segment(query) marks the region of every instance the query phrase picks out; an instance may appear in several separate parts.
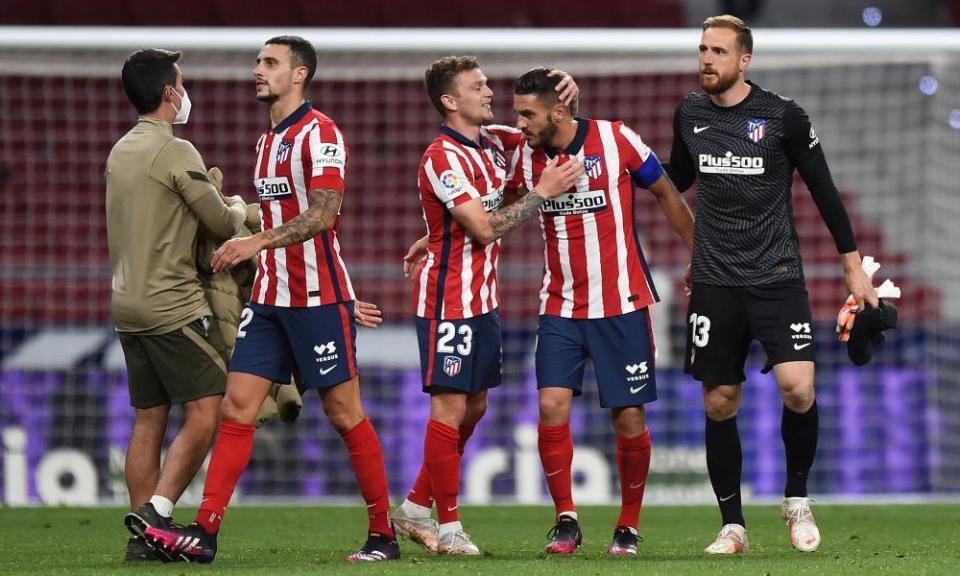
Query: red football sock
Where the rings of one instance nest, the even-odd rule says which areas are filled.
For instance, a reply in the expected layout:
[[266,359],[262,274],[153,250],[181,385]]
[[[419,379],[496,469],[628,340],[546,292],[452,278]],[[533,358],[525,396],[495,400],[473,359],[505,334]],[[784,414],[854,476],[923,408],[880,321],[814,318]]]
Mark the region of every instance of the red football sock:
[[351,464],[358,482],[362,496],[367,505],[369,520],[369,531],[386,535],[392,537],[394,534],[388,518],[389,503],[387,482],[381,445],[374,429],[368,418],[364,418],[361,422],[342,435],[350,456]]
[[571,470],[573,455],[573,443],[568,422],[557,426],[547,426],[541,423],[538,428],[538,448],[548,487],[555,504],[556,511],[558,516],[564,512],[575,512],[576,510],[572,497],[572,481]]
[[458,428],[459,432],[458,452],[461,457],[463,456],[465,448],[467,442],[474,432],[475,426],[462,425]]
[[[425,465],[422,465],[414,485],[407,496],[407,500],[424,507],[429,508],[433,506],[434,499],[431,491],[429,474]],[[458,454],[462,457],[466,443],[475,430],[475,426],[460,425],[459,430]]]
[[425,462],[421,466],[417,478],[406,499],[411,502],[427,508],[431,508],[433,504],[433,497],[430,485],[430,477]]
[[460,456],[458,452],[458,447],[460,439],[458,430],[450,426],[431,419],[428,423],[424,446],[424,465],[428,471],[433,495],[436,500],[438,515],[438,522],[442,524],[459,520],[458,507],[458,499],[460,479]]
[[648,428],[644,428],[643,434],[630,438],[617,435],[617,463],[619,471],[622,502],[620,515],[617,526],[627,526],[637,529],[639,522],[639,516],[650,465],[652,447]]
[[213,534],[218,532],[228,504],[234,492],[236,485],[250,460],[254,441],[255,429],[253,425],[226,420],[220,423],[218,436],[212,454],[204,485],[203,498],[195,520],[207,533]]

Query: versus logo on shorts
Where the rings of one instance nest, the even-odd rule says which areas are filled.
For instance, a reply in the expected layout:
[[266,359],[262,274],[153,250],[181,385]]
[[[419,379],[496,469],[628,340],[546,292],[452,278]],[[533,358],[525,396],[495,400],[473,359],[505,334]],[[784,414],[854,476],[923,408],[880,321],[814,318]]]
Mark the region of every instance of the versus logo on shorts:
[[[335,341],[330,341],[318,346],[314,346],[314,351],[317,355],[316,361],[319,365],[339,359]],[[329,366],[319,366],[319,372],[321,375],[325,375],[332,371],[339,364],[334,364]]]
[[461,372],[462,362],[461,358],[456,356],[444,356],[443,370],[449,377],[454,377]]
[[280,200],[292,196],[292,190],[286,177],[272,177],[268,178],[258,178],[253,181],[256,190],[260,199],[266,201]]
[[649,379],[647,361],[638,363],[625,365],[625,369],[628,374],[627,379],[628,382],[634,382]]
[[794,350],[801,350],[811,345],[813,338],[811,331],[810,325],[807,321],[802,323],[791,323],[789,328],[794,332],[791,336],[791,338],[794,342],[793,346]]

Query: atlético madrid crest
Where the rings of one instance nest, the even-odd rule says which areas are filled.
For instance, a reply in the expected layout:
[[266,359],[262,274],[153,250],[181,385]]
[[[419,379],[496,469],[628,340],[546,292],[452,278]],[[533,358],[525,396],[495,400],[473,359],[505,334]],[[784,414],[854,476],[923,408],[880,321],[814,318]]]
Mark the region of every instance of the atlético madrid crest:
[[752,142],[757,143],[765,137],[767,129],[767,124],[765,119],[751,119],[747,121],[746,130],[747,136]]
[[443,370],[448,376],[453,377],[460,373],[462,362],[460,357],[454,356],[445,356],[444,361]]
[[290,151],[293,145],[293,141],[284,140],[280,142],[277,148],[276,162],[278,165],[282,164],[286,161],[289,156]]
[[584,170],[592,180],[599,179],[603,173],[602,157],[598,154],[593,156],[584,156]]

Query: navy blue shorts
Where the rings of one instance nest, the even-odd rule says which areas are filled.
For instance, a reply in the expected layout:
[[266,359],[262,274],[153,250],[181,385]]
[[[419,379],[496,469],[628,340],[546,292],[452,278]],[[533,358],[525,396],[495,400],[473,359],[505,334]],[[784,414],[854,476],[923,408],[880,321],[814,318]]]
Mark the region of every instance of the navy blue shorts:
[[544,315],[539,316],[536,352],[536,370],[538,389],[557,387],[571,389],[576,397],[582,394],[585,361],[589,357],[593,360],[602,407],[607,408],[639,406],[656,400],[655,365],[655,350],[648,310],[644,308],[627,314],[597,319],[573,319]]
[[235,347],[228,371],[253,374],[277,383],[289,383],[292,371],[296,370],[302,388],[327,388],[357,377],[355,350],[356,327],[354,320],[354,306],[353,301],[314,307],[294,308],[264,305],[248,302],[242,313]]
[[500,319],[497,312],[493,311],[473,318],[457,320],[440,320],[417,317],[416,324],[423,380],[423,391],[428,392],[434,387],[452,388],[472,395],[501,385],[502,344]]

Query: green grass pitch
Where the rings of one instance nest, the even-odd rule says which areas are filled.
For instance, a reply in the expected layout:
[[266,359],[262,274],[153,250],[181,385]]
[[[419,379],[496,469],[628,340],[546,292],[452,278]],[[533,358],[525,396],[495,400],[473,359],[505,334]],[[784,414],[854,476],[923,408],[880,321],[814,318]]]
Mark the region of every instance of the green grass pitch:
[[[793,550],[776,506],[747,506],[746,513],[751,552],[737,557],[708,557],[701,552],[719,530],[719,514],[713,506],[650,506],[642,512],[641,531],[645,538],[637,558],[613,558],[605,556],[618,511],[612,507],[580,507],[580,515],[584,536],[583,547],[572,557],[545,557],[542,550],[552,517],[551,508],[506,506],[463,507],[462,521],[485,555],[478,558],[432,557],[407,541],[402,543],[403,558],[396,562],[352,566],[342,559],[363,541],[365,524],[363,509],[358,507],[237,507],[229,511],[220,538],[220,551],[213,565],[169,564],[122,564],[121,559],[127,535],[121,521],[125,511],[117,508],[0,508],[0,575],[200,574],[309,575],[351,574],[536,576],[573,574],[580,576],[623,574],[642,576],[728,575],[744,576],[847,575],[960,575],[960,504],[923,505],[813,506],[824,538],[819,552],[804,555]],[[182,508],[177,519],[188,522],[194,511]]]

